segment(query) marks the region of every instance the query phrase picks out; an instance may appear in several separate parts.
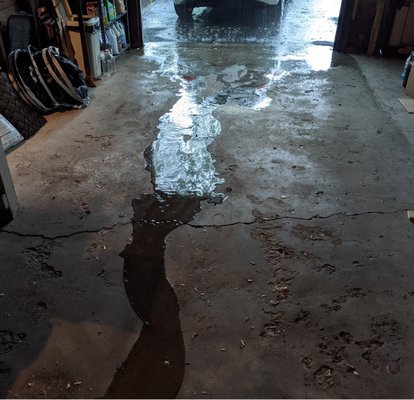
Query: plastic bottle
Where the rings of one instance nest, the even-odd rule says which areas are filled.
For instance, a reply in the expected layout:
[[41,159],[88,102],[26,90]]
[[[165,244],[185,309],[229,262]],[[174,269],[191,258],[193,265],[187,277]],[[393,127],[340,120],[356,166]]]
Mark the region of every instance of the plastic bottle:
[[111,0],[105,0],[106,5],[108,13],[108,18],[110,21],[116,18],[116,12],[115,7]]
[[101,70],[103,75],[106,76],[107,74],[107,70],[104,68],[106,68],[105,63],[105,52],[101,50],[100,53],[99,57],[101,65]]
[[109,20],[108,13],[106,6],[105,6],[102,1],[101,5],[102,9],[103,24],[108,24]]
[[109,37],[108,32],[109,31],[105,30],[105,34],[106,48],[101,47],[103,50],[110,49],[112,55],[112,49],[111,42]]
[[127,45],[125,30],[124,26],[121,21],[118,21],[118,25],[117,23],[118,28],[121,33],[121,38],[123,46],[124,47],[128,46]]
[[406,60],[401,76],[401,78],[403,82],[402,86],[405,87],[407,83],[411,68],[410,62],[414,60],[414,52],[413,50]]
[[111,27],[110,26],[107,30],[110,42],[112,49],[112,54],[115,55],[119,53],[117,39],[116,35]]
[[103,75],[106,76],[110,76],[114,74],[115,72],[115,60],[108,49],[103,53],[102,51],[101,55],[102,67]]
[[123,47],[122,36],[121,32],[117,26],[117,25],[115,22],[112,26],[112,28],[116,36],[117,40],[118,48],[120,52]]

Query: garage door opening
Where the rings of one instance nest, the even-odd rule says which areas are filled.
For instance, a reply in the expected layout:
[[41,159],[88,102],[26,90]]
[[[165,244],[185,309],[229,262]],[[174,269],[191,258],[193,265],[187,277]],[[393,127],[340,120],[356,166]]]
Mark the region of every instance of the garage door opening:
[[[194,4],[199,5],[207,4],[202,0],[195,3],[184,3],[180,0],[158,0],[149,7],[144,13],[144,38],[146,43],[158,42],[244,44],[262,44],[272,49],[268,56],[277,58],[282,62],[296,64],[298,68],[327,69],[330,65],[341,4],[341,0],[282,0],[278,1],[272,0],[274,4],[269,4],[262,2],[252,2],[237,6],[231,3],[214,7],[194,7]],[[300,65],[301,59],[306,65]]]

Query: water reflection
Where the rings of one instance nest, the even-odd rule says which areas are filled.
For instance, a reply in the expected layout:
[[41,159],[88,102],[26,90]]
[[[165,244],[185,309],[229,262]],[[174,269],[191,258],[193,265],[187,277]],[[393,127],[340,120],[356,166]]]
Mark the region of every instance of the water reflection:
[[333,48],[324,46],[309,46],[307,50],[306,61],[311,69],[314,71],[318,71],[327,70],[331,67],[332,59]]
[[197,101],[195,88],[196,81],[192,82],[181,79],[181,89],[179,93],[179,99],[168,113],[161,117],[158,127],[159,132],[156,140],[151,147],[151,163],[148,167],[152,168],[155,190],[167,194],[176,194],[181,196],[194,195],[200,197],[207,197],[218,196],[214,193],[216,185],[223,184],[223,180],[218,178],[214,166],[214,162],[207,148],[220,133],[221,129],[220,123],[212,114],[217,105],[212,98],[206,98],[201,103]]
[[273,55],[282,60],[297,61],[286,64],[286,71],[291,72],[311,70],[319,71],[326,70],[331,66],[332,52],[341,0],[321,0],[317,1],[299,0],[288,0],[282,1],[278,14],[270,13],[265,7],[242,7],[236,8],[224,7],[196,9],[193,13],[193,20],[185,23],[177,18],[175,37],[181,42],[227,43],[262,44],[268,46],[269,56]]
[[183,21],[178,19],[176,22],[176,33],[178,41],[193,41],[207,43],[252,43],[269,41],[277,32],[279,26],[283,5],[283,1],[279,8],[273,9],[268,8],[261,5],[253,5],[242,7],[238,7],[220,6],[212,8],[198,8],[193,11],[193,19],[190,21]]

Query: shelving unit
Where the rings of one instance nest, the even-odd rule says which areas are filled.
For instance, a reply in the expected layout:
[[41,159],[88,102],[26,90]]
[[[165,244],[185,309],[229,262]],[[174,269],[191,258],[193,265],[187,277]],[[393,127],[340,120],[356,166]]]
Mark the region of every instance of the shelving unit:
[[125,32],[127,44],[128,45],[119,52],[119,53],[114,56],[116,60],[123,56],[130,48],[130,34],[128,13],[128,9],[126,7],[126,12],[118,14],[115,18],[104,24],[102,5],[103,4],[99,3],[99,17],[101,25],[102,41],[104,49],[107,47],[107,42],[106,38],[105,31],[108,28],[116,22],[121,20],[125,28]]
[[130,45],[128,44],[126,47],[121,50],[118,54],[114,56],[115,58],[115,60],[117,60],[121,57],[130,49]]
[[[107,48],[108,43],[105,31],[117,21],[121,21],[125,29],[125,34],[127,43],[126,47],[121,49],[119,53],[114,56],[116,60],[120,59],[131,47],[130,43],[130,33],[128,9],[126,3],[126,12],[120,13],[113,19],[104,24],[103,16],[102,3],[98,2],[98,15],[100,23],[102,47]],[[100,81],[94,79],[91,73],[91,66],[89,65],[87,48],[86,43],[86,34],[85,27],[84,10],[82,6],[84,0],[72,0],[72,4],[74,4],[79,21],[79,30],[81,38],[82,46],[83,58],[85,62],[85,74],[88,82],[91,86],[95,86]]]
[[109,27],[110,26],[114,23],[118,21],[124,17],[128,15],[127,14],[125,11],[125,13],[121,13],[117,15],[115,19],[112,20],[105,24],[105,27]]

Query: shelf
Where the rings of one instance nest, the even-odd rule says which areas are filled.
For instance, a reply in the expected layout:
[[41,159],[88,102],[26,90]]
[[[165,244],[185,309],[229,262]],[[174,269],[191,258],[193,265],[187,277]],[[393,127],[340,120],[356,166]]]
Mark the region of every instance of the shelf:
[[129,44],[124,48],[119,52],[119,53],[114,56],[115,60],[117,60],[129,50],[130,46]]
[[117,15],[115,19],[112,20],[105,24],[104,25],[105,29],[106,28],[110,26],[122,18],[126,15],[127,15],[126,11],[125,13],[121,13]]

